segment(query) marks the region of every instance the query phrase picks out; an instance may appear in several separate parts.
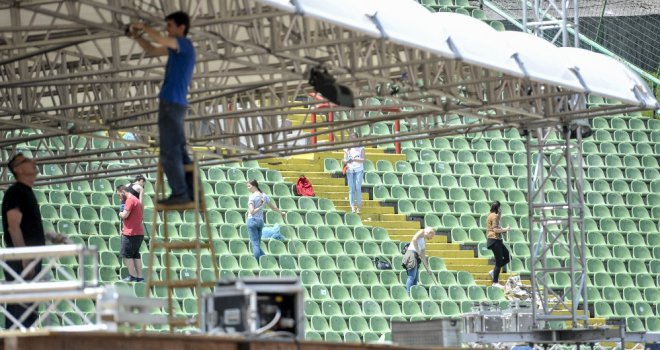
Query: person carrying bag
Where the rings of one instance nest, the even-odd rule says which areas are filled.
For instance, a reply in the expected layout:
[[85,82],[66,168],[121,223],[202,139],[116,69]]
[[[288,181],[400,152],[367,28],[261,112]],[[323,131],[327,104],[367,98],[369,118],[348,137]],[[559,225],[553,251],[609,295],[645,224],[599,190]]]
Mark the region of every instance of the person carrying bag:
[[432,272],[429,265],[425,247],[426,241],[432,239],[435,234],[435,229],[428,227],[418,231],[413,237],[405,252],[402,262],[402,267],[407,270],[406,290],[409,295],[412,286],[417,284],[419,276],[418,272],[420,261],[432,277],[435,283],[439,284]]

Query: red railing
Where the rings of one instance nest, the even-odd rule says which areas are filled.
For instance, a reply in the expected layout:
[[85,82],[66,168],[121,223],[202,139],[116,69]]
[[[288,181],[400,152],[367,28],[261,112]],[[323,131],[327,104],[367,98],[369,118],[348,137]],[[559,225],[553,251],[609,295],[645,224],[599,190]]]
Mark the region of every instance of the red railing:
[[[314,126],[311,130],[313,135],[311,138],[311,143],[315,145],[317,142],[317,138],[316,134],[317,130],[315,126],[317,121],[317,114],[316,110],[327,108],[331,108],[337,106],[334,104],[329,102],[325,102],[312,107],[312,112],[310,116],[311,122]],[[383,107],[381,108],[374,108],[374,110],[379,110],[383,112],[400,112],[400,107]],[[394,133],[400,133],[400,120],[394,120]],[[400,155],[401,151],[401,145],[400,141],[395,141],[395,153]],[[317,100],[322,100],[326,99],[319,94],[310,93],[309,96]],[[334,122],[334,112],[330,111],[326,113],[328,114],[327,122]],[[329,135],[329,142],[334,142],[334,134],[332,131]]]

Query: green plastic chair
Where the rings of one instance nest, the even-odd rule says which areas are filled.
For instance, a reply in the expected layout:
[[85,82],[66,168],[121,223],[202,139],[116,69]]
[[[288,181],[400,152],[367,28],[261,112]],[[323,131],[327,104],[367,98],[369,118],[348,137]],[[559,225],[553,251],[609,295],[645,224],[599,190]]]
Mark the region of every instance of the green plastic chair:
[[496,31],[501,32],[505,31],[506,29],[503,23],[499,21],[495,20],[496,21],[490,21],[490,26],[496,30]]
[[607,301],[598,301],[594,303],[594,311],[595,317],[601,318],[605,318],[607,319],[613,317],[614,315],[610,306]]
[[629,287],[631,286],[623,288],[623,299],[629,302],[636,302],[645,300],[640,290],[636,287]]
[[[376,301],[381,302],[385,300],[390,300],[391,298],[388,290],[385,286],[381,285],[373,285],[375,286],[371,286],[371,297]],[[365,315],[369,315],[369,313],[366,308],[364,302],[363,305],[363,311]],[[380,306],[378,306],[378,312],[382,312],[380,310]],[[375,304],[378,305],[378,303]]]
[[442,301],[441,306],[442,315],[447,316],[458,316],[462,313],[457,303],[453,301],[444,300],[446,301]]
[[423,315],[422,311],[419,305],[416,301],[409,300],[405,300],[403,303],[402,308],[403,314],[408,317],[412,317],[421,316]]
[[392,300],[385,300],[382,305],[384,314],[390,317],[404,316],[404,314],[402,313],[400,305],[396,301]]
[[392,286],[399,285],[401,282],[398,276],[392,271],[386,270],[381,272],[380,276],[381,284],[385,286]]
[[486,289],[487,296],[489,300],[494,301],[499,301],[506,300],[503,290],[500,288],[489,286]]
[[386,333],[390,332],[390,322],[386,319],[384,317],[378,316],[372,316],[369,321],[370,325],[370,329],[374,332],[384,334],[382,333]]
[[[602,294],[603,300],[612,303],[616,301],[621,301],[622,299],[621,295],[617,287],[610,285],[608,286],[602,287]],[[599,287],[597,283],[595,287]]]
[[472,285],[468,287],[468,296],[471,301],[479,302],[488,300],[483,288],[480,286]]

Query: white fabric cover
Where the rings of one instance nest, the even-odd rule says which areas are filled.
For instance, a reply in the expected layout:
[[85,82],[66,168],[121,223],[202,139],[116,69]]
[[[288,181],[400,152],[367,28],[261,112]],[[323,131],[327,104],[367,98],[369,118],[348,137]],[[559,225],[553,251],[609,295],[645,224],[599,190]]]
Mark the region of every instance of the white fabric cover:
[[623,64],[604,55],[574,48],[559,48],[548,42],[533,35],[520,32],[498,32],[483,22],[468,16],[454,13],[432,13],[415,1],[407,0],[255,0],[282,10],[340,26],[372,37],[385,39],[399,44],[424,50],[446,59],[459,59],[472,64],[507,74],[553,85],[579,92],[588,92],[642,107],[660,108],[652,92],[641,78]]

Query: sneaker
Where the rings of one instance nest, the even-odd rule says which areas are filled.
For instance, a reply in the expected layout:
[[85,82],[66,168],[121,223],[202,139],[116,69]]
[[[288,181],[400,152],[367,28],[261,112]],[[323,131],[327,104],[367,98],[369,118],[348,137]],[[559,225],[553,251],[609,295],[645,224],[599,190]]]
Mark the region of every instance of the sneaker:
[[494,277],[494,270],[490,270],[488,273],[491,278],[491,281]]
[[159,201],[158,204],[165,205],[179,205],[191,203],[193,200],[187,195],[189,194],[183,194],[179,195],[171,195],[169,198],[162,200]]
[[122,281],[127,282],[134,282],[136,281],[136,277],[134,277],[130,275],[122,279]]
[[351,212],[354,213],[356,212],[356,208],[355,207],[351,207]]
[[136,277],[134,281],[137,282],[144,282],[144,278],[138,277]]
[[504,289],[504,286],[498,283],[493,283],[492,286],[497,288]]
[[360,207],[356,208],[355,213],[359,214],[360,212],[360,208],[358,208]]

